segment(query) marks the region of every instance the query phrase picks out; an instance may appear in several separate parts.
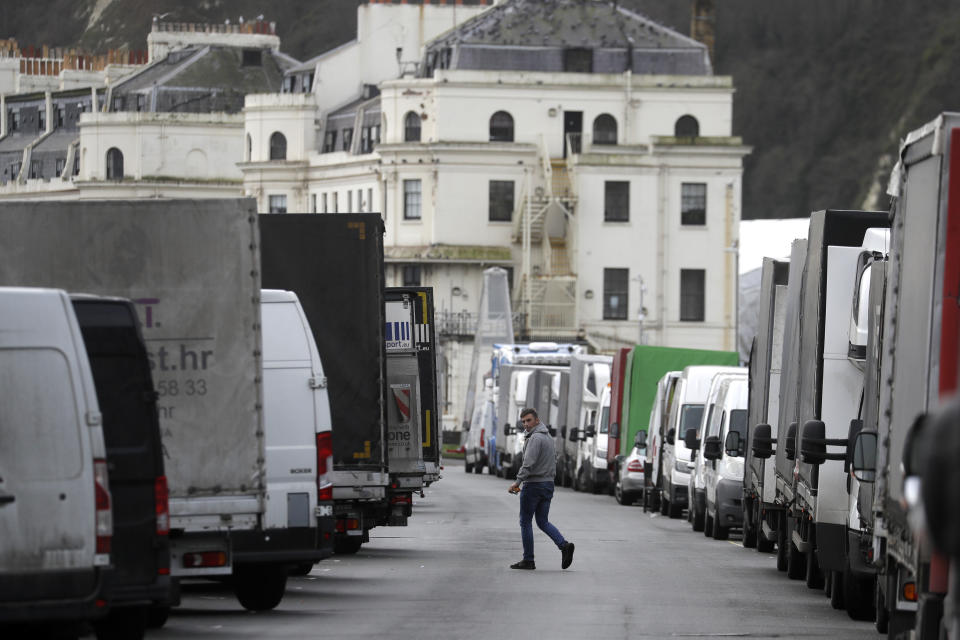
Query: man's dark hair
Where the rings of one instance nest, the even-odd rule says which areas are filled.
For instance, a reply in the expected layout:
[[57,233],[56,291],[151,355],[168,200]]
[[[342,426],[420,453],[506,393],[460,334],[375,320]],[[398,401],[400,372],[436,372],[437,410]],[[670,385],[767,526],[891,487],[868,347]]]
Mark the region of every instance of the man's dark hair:
[[535,409],[531,408],[526,408],[521,411],[520,416],[521,420],[528,415],[533,415],[533,417],[538,419],[538,415]]

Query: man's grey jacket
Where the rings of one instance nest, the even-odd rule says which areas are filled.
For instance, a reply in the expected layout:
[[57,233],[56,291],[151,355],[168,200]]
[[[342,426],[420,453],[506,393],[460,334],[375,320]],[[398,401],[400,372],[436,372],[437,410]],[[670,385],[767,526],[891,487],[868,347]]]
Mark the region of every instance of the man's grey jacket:
[[554,481],[556,472],[556,464],[554,440],[545,425],[540,423],[532,431],[525,434],[522,465],[517,474],[516,483]]

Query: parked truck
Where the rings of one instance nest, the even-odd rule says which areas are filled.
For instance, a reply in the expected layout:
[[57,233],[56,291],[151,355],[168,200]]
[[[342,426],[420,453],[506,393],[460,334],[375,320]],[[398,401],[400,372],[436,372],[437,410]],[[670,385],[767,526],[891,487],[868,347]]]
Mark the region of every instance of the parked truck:
[[600,424],[600,397],[609,382],[612,359],[608,356],[576,354],[572,357],[569,368],[570,380],[567,401],[568,437],[578,442],[577,454],[572,473],[574,490],[596,493],[606,490],[609,485],[609,475],[607,467],[608,424]]
[[266,473],[261,368],[259,244],[254,200],[207,200],[10,203],[0,206],[0,282],[5,284],[55,286],[75,292],[128,298],[136,302],[157,393],[169,495],[171,574],[176,579],[233,575],[234,590],[245,608],[272,609],[284,595],[288,566],[317,556],[315,529],[295,527],[268,528],[265,518]]
[[392,512],[387,492],[389,477],[384,399],[387,385],[383,272],[383,222],[378,214],[307,215],[259,215],[262,286],[295,292],[308,319],[316,346],[330,376],[311,381],[312,386],[328,386],[333,426],[333,506],[335,520],[335,548],[338,553],[355,553],[369,538],[370,529],[387,523]]

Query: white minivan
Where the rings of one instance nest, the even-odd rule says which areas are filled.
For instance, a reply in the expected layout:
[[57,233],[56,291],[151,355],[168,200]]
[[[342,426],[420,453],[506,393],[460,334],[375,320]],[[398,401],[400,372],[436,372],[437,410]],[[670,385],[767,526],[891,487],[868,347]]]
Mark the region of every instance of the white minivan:
[[106,572],[110,570],[112,516],[102,422],[90,365],[72,304],[66,292],[54,289],[0,288],[0,495],[0,623],[92,620],[106,613],[106,603],[101,595]]
[[271,532],[271,538],[285,536],[291,553],[290,560],[303,571],[308,571],[314,562],[333,554],[333,534],[334,526],[332,486],[332,424],[327,381],[310,326],[296,294],[289,290],[261,290],[261,313],[263,352],[263,409],[266,453],[267,493],[264,529]]
[[720,391],[708,429],[711,435],[705,437],[701,448],[707,461],[704,474],[706,510],[704,533],[722,541],[727,538],[731,527],[742,527],[742,507],[744,467],[744,458],[747,436],[748,384],[746,375],[734,378],[729,378],[720,383]]
[[691,456],[692,451],[685,445],[684,436],[689,429],[696,430],[701,421],[707,396],[713,378],[717,373],[742,372],[744,368],[719,366],[694,365],[684,368],[676,386],[668,420],[666,437],[663,448],[663,461],[661,467],[661,499],[660,508],[661,514],[675,518],[680,517],[684,508],[688,506],[688,492],[690,473],[694,466]]

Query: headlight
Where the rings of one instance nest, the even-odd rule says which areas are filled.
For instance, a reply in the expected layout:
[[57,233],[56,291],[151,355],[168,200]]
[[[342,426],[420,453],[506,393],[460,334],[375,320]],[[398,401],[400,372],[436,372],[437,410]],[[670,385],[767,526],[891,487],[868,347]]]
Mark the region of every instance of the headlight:
[[675,462],[675,470],[679,472],[686,473],[690,471],[689,463],[685,461],[680,460]]

